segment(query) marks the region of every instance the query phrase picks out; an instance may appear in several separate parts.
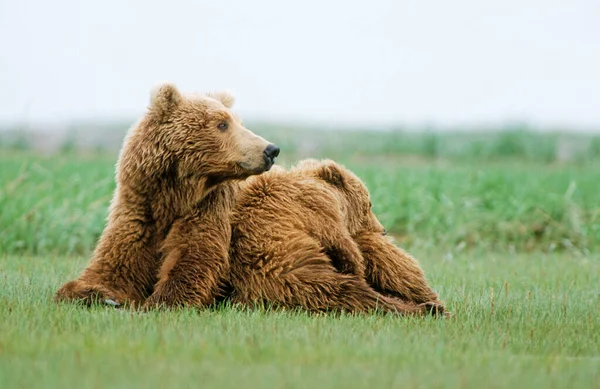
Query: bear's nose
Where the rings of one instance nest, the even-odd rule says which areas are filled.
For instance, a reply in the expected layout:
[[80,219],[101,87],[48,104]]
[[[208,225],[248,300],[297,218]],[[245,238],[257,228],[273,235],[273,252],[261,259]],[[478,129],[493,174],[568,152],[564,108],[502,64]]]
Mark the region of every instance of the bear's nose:
[[277,146],[273,144],[269,144],[266,148],[264,152],[265,156],[272,160],[278,156],[280,152],[280,148]]

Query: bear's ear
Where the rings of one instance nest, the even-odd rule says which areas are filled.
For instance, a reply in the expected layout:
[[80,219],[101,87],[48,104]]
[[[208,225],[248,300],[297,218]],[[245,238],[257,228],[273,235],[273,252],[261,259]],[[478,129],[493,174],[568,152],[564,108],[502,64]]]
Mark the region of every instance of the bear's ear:
[[331,161],[325,163],[315,171],[317,177],[318,177],[326,182],[331,184],[341,189],[345,188],[345,180],[344,173],[340,167],[335,163]]
[[183,100],[182,96],[174,84],[164,83],[155,88],[152,93],[150,106],[151,110],[159,116],[164,117],[171,113],[181,102]]
[[216,100],[222,103],[225,107],[229,108],[233,108],[232,107],[235,101],[235,97],[234,96],[231,92],[227,90],[222,90],[224,91],[208,92],[207,96]]

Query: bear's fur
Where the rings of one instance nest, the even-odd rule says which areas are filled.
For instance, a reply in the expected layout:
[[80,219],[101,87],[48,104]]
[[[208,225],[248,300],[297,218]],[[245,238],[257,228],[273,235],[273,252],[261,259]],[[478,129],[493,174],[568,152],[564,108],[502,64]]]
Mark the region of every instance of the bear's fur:
[[371,204],[368,191],[360,179],[348,170],[331,161],[304,160],[288,172],[281,169],[245,180],[232,216],[232,238],[230,252],[231,268],[229,278],[232,301],[248,305],[267,303],[290,308],[300,307],[312,311],[339,310],[353,312],[364,312],[376,310],[406,314],[417,314],[432,310],[436,313],[443,313],[444,308],[425,280],[422,270],[413,258],[392,244],[385,236],[385,230],[371,210]]
[[[227,92],[199,95],[182,95],[172,84],[164,84],[153,91],[148,112],[129,132],[122,148],[116,170],[117,187],[111,203],[107,225],[99,241],[88,266],[78,278],[62,286],[55,295],[57,301],[79,300],[89,304],[95,300],[140,305],[152,292],[155,300],[161,300],[165,276],[160,279],[157,291],[155,287],[164,256],[171,272],[175,272],[181,265],[187,269],[180,277],[185,280],[193,268],[210,275],[225,265],[229,248],[230,226],[227,217],[235,201],[234,188],[224,183],[261,173],[270,168],[277,153],[265,154],[269,143],[245,128],[237,116],[230,111],[234,98]],[[194,285],[188,285],[183,295],[177,296],[168,291],[169,297],[188,304],[202,305],[210,302],[217,285],[217,279],[194,278]],[[213,272],[204,272],[208,267]]]

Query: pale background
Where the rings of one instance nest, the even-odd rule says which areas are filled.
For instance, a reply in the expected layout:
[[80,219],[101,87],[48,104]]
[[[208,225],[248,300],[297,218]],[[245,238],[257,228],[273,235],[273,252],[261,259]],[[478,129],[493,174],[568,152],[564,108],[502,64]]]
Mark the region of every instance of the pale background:
[[540,128],[592,131],[600,130],[600,0],[408,1],[375,0],[365,1],[150,1],[0,0],[0,122],[63,123],[76,119],[136,118],[146,107],[149,90],[161,80],[175,81],[183,90],[232,89],[238,98],[237,111],[251,119],[293,121],[322,124],[375,126],[393,123],[448,126],[524,121]]

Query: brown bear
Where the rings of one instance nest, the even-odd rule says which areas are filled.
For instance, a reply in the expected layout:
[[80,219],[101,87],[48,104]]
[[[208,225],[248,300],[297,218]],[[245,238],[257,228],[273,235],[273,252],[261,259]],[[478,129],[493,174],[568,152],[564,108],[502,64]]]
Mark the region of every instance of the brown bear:
[[270,169],[280,149],[245,129],[230,109],[234,99],[227,93],[191,96],[183,96],[173,85],[165,84],[153,93],[148,112],[130,132],[124,143],[117,167],[117,188],[112,202],[107,225],[90,262],[79,278],[64,285],[56,294],[56,300],[80,300],[88,304],[96,300],[119,304],[139,305],[145,301],[145,307],[186,305],[205,306],[214,302],[224,284],[230,281],[233,300],[246,303],[266,301],[276,304],[318,310],[370,311],[378,307],[386,312],[419,313],[432,308],[443,309],[416,262],[385,239],[382,227],[371,212],[367,189],[352,173],[331,162],[305,161],[288,173],[280,169],[259,179],[242,180]]
[[360,179],[351,172],[332,161],[304,160],[288,172],[281,169],[275,169],[270,173],[250,178],[244,183],[231,219],[232,229],[229,281],[232,301],[248,305],[267,303],[290,308],[300,307],[312,311],[339,310],[353,312],[364,312],[376,310],[406,314],[417,314],[429,311],[442,314],[445,309],[425,280],[422,270],[414,259],[391,243],[385,236],[385,230],[372,211],[369,192]]
[[163,259],[175,271],[182,265],[186,270],[182,274],[183,280],[190,275],[190,267],[196,266],[201,273],[216,274],[226,265],[231,230],[227,216],[235,200],[234,186],[223,184],[229,181],[238,180],[269,170],[279,152],[278,148],[245,128],[238,117],[230,111],[234,98],[227,92],[184,96],[172,84],[164,84],[153,92],[148,112],[128,133],[120,154],[116,174],[117,187],[111,203],[107,225],[102,234],[88,266],[78,278],[65,284],[56,293],[57,301],[79,300],[89,304],[95,300],[104,301],[117,305],[122,303],[141,304],[153,292],[155,301],[160,301],[163,292],[183,303],[201,306],[212,300],[213,291],[217,286],[217,279],[194,279],[194,285],[188,285],[184,296],[176,296],[159,283],[158,290],[154,289]]

